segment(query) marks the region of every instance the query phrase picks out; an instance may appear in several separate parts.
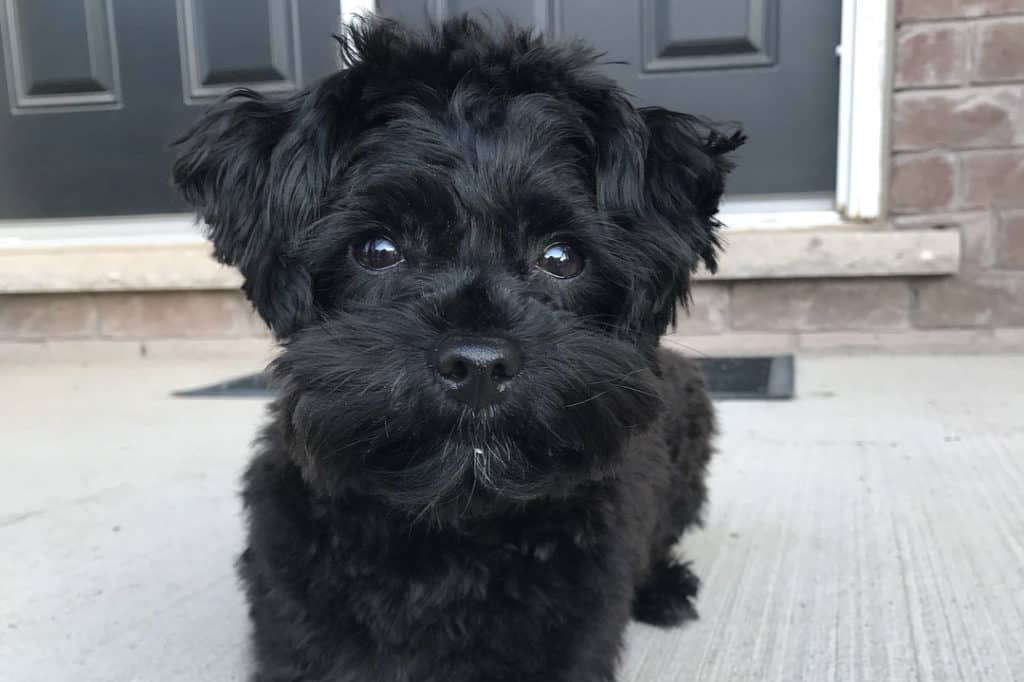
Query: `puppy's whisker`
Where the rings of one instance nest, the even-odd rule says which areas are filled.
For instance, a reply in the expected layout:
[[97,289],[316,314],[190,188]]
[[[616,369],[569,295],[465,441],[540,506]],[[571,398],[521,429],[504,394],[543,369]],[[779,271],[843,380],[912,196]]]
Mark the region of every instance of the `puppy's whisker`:
[[391,399],[393,400],[401,382],[405,376],[405,370],[400,370],[393,383],[391,388],[390,395]]
[[580,406],[591,402],[600,398],[605,395],[610,391],[606,390],[593,395],[583,400],[576,402],[564,405],[565,408],[571,408]]
[[652,398],[660,402],[663,402],[663,398],[659,394],[652,392],[643,390],[639,388],[625,384],[621,384],[615,383],[614,386],[623,390]]
[[475,454],[474,457],[472,483],[464,505],[459,515],[465,517],[471,506],[476,489],[478,480],[477,469],[479,465],[475,459]]
[[699,357],[706,358],[712,357],[711,355],[697,348],[673,339],[669,341],[666,341],[666,345],[670,345],[675,348],[689,351]]
[[[420,523],[430,514],[434,512],[435,503],[431,502],[424,505],[419,512],[417,512],[411,520],[408,530],[411,536],[414,527]],[[428,520],[428,526],[433,524]]]
[[348,442],[339,448],[339,452],[343,452],[355,449],[355,448],[372,443],[375,439],[372,435],[367,437]]
[[596,384],[617,382],[634,375],[644,372],[653,373],[652,369],[648,367],[641,367],[627,372],[616,377],[610,380],[603,380],[595,383],[598,383]]

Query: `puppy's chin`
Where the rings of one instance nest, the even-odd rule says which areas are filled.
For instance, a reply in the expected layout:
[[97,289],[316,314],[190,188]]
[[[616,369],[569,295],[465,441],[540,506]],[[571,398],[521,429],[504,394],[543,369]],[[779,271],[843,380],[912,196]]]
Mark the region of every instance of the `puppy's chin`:
[[[660,402],[651,367],[641,352],[625,341],[571,324],[518,338],[524,347],[545,349],[529,355],[523,372],[505,391],[501,401],[478,411],[452,399],[423,358],[431,337],[423,330],[386,319],[388,312],[378,312],[371,321],[355,316],[306,330],[289,342],[273,369],[280,397],[275,407],[291,424],[292,451],[313,489],[330,496],[345,493],[371,496],[398,510],[414,516],[441,510],[468,515],[482,515],[547,498],[565,498],[581,487],[615,473],[628,438],[647,427],[659,412]],[[396,334],[397,329],[408,329],[405,337]]]
[[[615,473],[629,432],[592,437],[603,429],[565,421],[544,426],[524,415],[493,410],[487,414],[474,414],[463,410],[454,423],[433,413],[421,415],[417,428],[405,432],[398,423],[367,429],[365,437],[372,445],[360,446],[358,437],[346,443],[330,435],[319,400],[308,395],[298,400],[293,415],[297,438],[294,452],[301,460],[310,485],[326,495],[351,494],[375,498],[396,511],[427,522],[456,524],[464,520],[496,515],[543,500],[566,500],[583,487]],[[558,432],[557,440],[549,435]]]
[[520,506],[557,494],[558,487],[576,484],[551,471],[544,472],[533,469],[527,458],[512,441],[495,440],[474,445],[458,441],[439,443],[437,451],[421,453],[421,463],[406,468],[391,470],[369,467],[346,482],[348,486],[373,495],[395,508],[415,516],[429,515],[432,520],[479,517],[497,513],[508,508]]

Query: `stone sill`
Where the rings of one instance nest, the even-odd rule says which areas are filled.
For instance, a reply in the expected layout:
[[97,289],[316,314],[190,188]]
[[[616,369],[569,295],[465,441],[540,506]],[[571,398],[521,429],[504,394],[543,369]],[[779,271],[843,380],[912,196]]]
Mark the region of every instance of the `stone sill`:
[[846,225],[839,227],[812,229],[724,231],[725,249],[718,272],[714,276],[702,271],[697,274],[698,279],[730,280],[922,276],[952,275],[959,271],[961,247],[960,231],[930,229],[900,230],[860,225]]
[[[115,236],[91,240],[59,239],[0,239],[0,294],[70,292],[208,290],[237,289],[242,281],[237,271],[212,260],[209,246],[197,233],[171,235]],[[702,271],[697,279],[730,280],[816,278],[931,276],[956,274],[960,261],[960,234],[954,230],[894,230],[857,225],[813,229],[725,230],[727,248],[718,273],[712,277]]]

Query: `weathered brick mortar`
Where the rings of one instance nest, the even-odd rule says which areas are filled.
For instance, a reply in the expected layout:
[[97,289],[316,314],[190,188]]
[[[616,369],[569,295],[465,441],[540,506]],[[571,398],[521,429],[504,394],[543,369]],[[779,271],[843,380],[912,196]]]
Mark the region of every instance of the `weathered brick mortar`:
[[1024,326],[1024,0],[898,0],[892,128],[891,218],[895,228],[956,227],[962,235],[962,270],[956,277],[913,281],[910,323],[916,329],[962,335],[963,342],[983,345],[1021,339],[1024,334],[1012,332]]
[[956,88],[937,90],[897,92],[893,99],[892,144],[895,151],[917,151],[938,149],[961,150],[1010,147],[1024,145],[1024,84],[1007,86]]
[[898,22],[959,18],[972,18],[1008,15],[1024,13],[1024,0],[896,0],[896,18]]

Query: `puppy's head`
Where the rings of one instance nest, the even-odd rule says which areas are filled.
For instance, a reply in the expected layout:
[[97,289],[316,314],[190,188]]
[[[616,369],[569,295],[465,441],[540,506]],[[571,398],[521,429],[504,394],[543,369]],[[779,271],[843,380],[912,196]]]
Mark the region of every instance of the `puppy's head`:
[[210,110],[180,141],[174,181],[206,222],[217,256],[243,273],[245,293],[285,347],[274,366],[298,459],[310,481],[327,493],[350,487],[412,512],[455,506],[475,510],[558,495],[614,472],[622,447],[631,434],[649,424],[659,410],[654,349],[688,290],[690,272],[702,262],[713,270],[718,243],[714,218],[730,164],[725,155],[742,144],[741,134],[722,135],[687,115],[656,109],[635,109],[614,84],[594,71],[594,53],[577,45],[548,45],[525,31],[493,32],[462,18],[418,36],[384,20],[354,28],[342,41],[349,67],[289,99],[271,100],[250,91],[235,92]]

